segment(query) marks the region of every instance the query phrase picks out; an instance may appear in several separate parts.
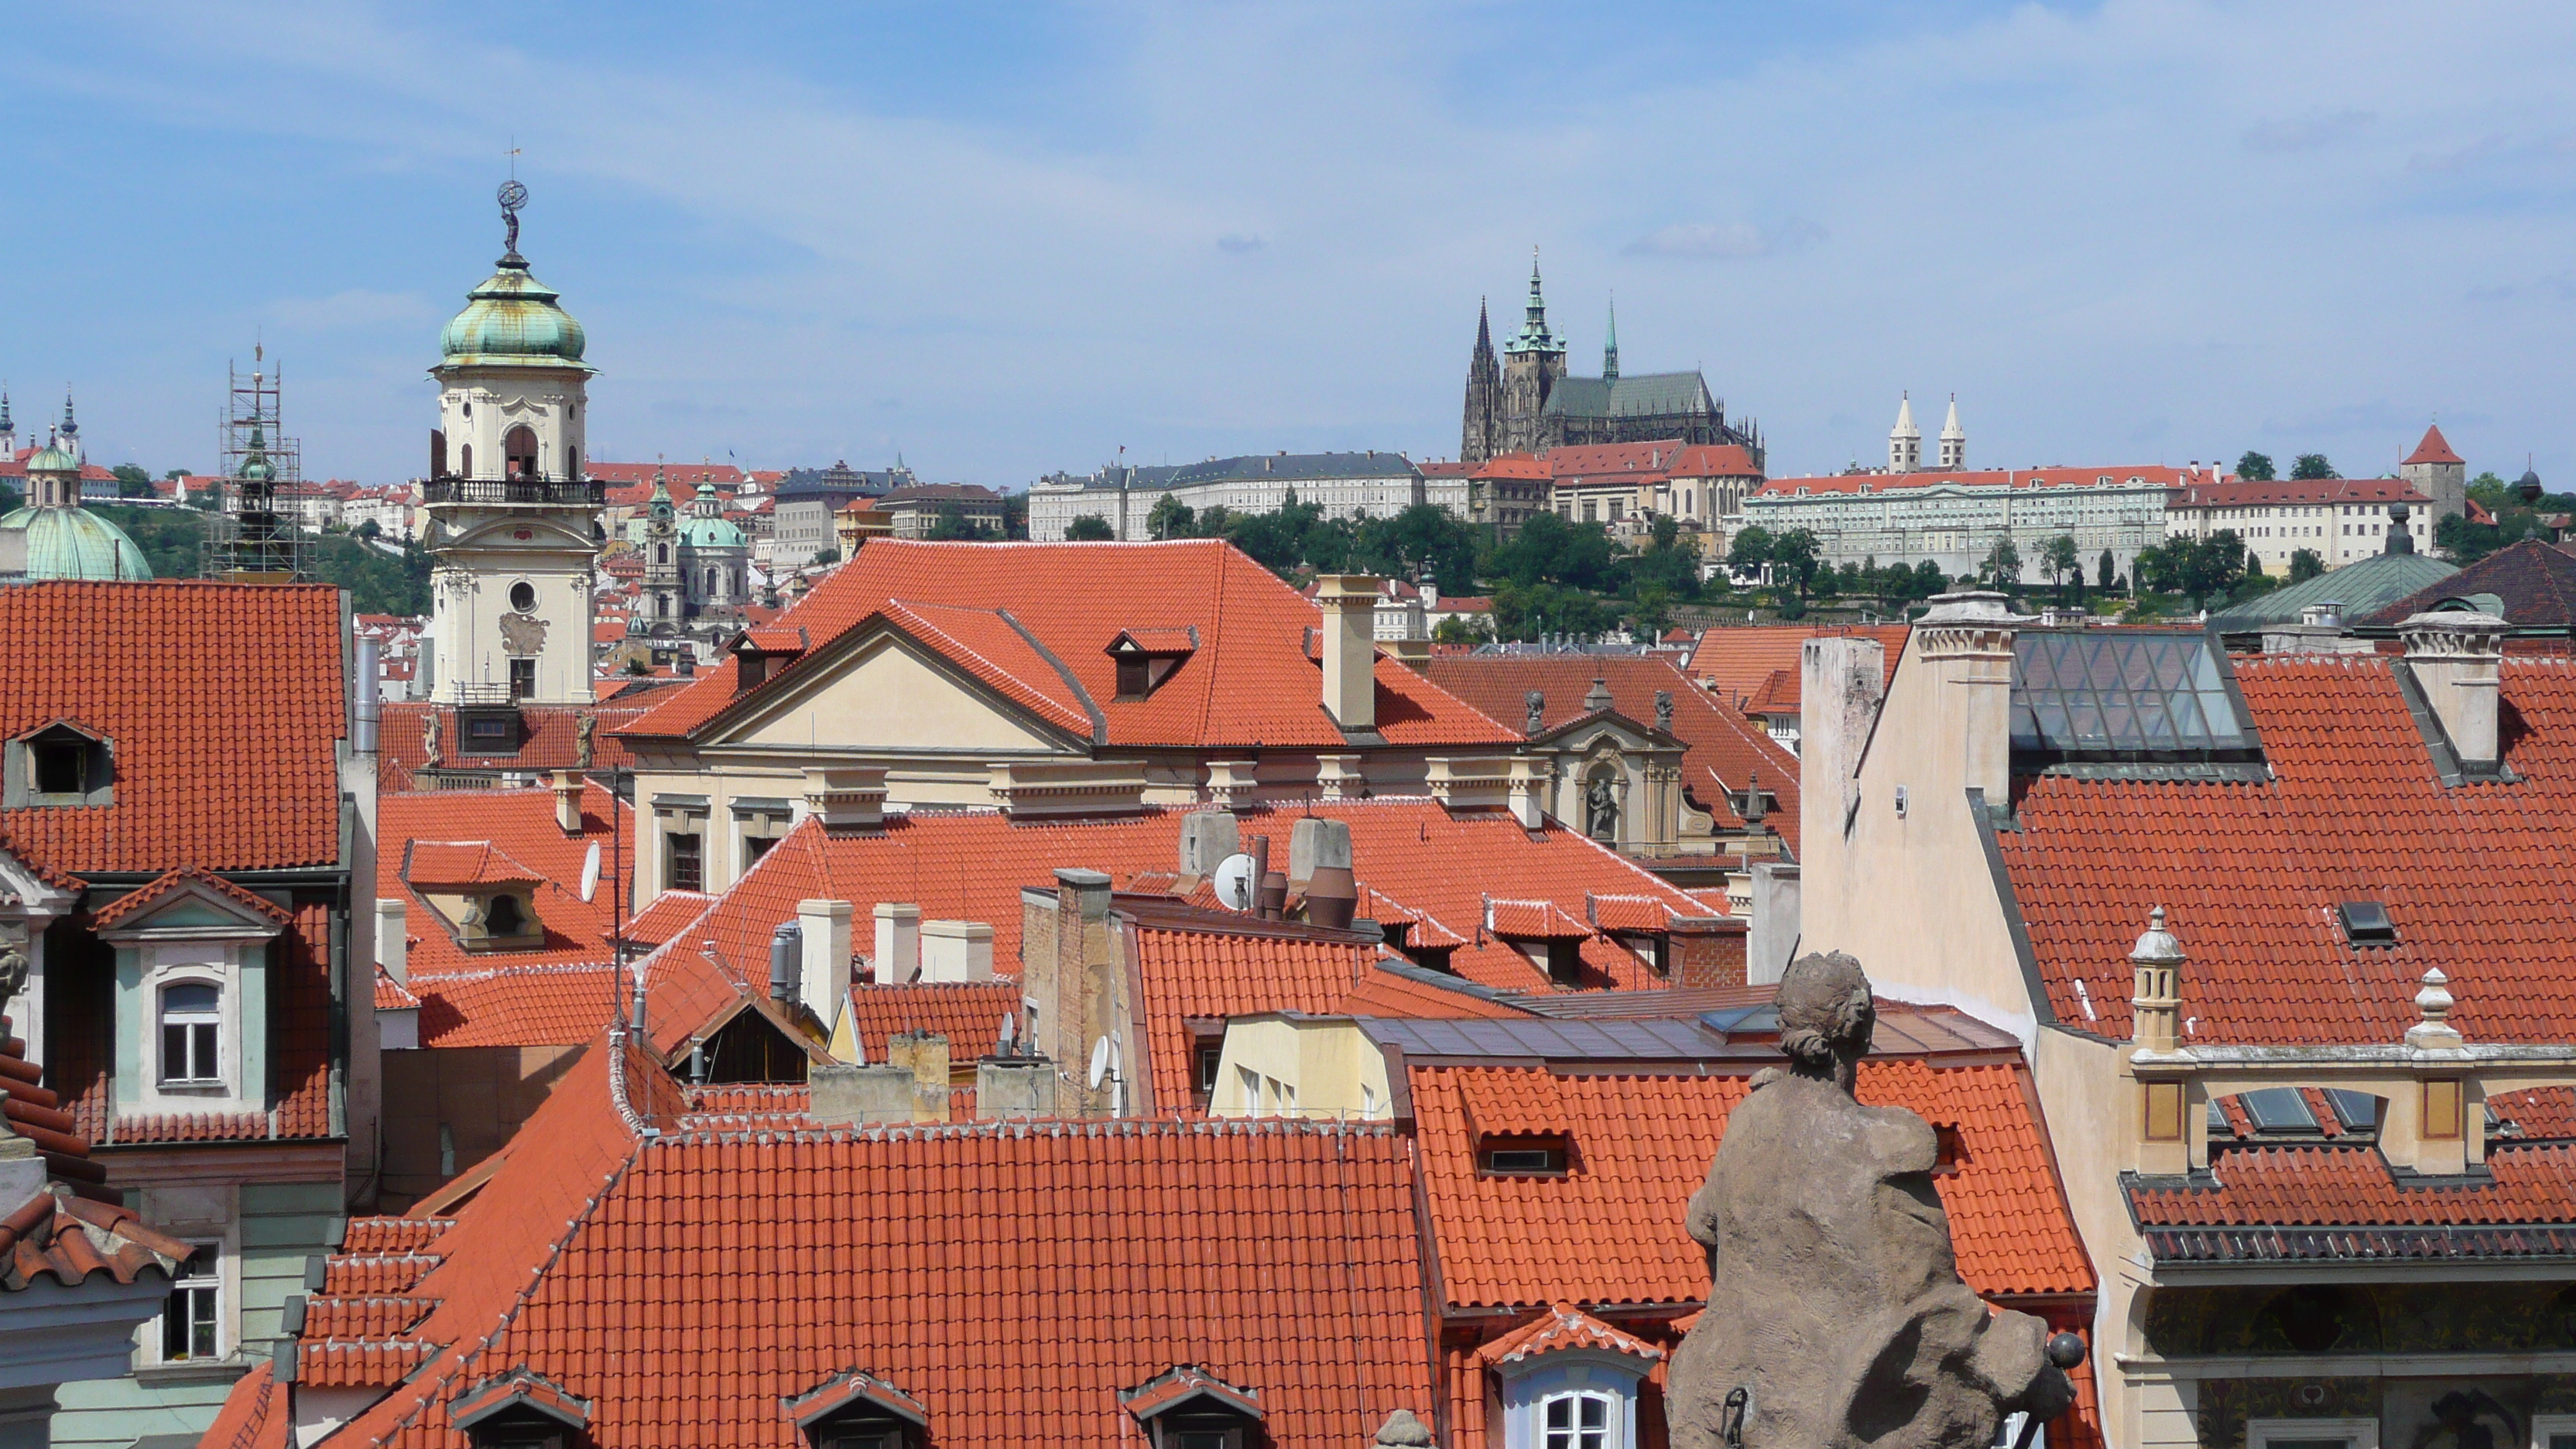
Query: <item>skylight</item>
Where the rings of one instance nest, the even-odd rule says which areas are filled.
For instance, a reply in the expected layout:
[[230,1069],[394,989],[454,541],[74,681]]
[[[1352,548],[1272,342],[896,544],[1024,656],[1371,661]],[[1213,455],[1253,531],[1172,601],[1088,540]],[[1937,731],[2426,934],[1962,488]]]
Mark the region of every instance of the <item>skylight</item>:
[[2205,633],[2122,630],[2024,630],[2017,635],[2011,697],[2011,743],[2017,767],[2043,769],[2064,763],[2156,765],[2260,762],[2258,742],[2242,717],[2226,676],[2223,658]]
[[2348,1131],[2369,1131],[2377,1128],[2380,1106],[2379,1098],[2367,1092],[2345,1088],[2328,1088],[2325,1094],[2339,1124]]
[[2264,1133],[2301,1133],[2319,1131],[2319,1124],[2302,1094],[2294,1087],[2260,1088],[2240,1094],[2240,1102],[2258,1131]]
[[2349,944],[2356,946],[2394,946],[2397,940],[2396,929],[2384,905],[2375,901],[2346,901],[2337,906],[2338,917]]

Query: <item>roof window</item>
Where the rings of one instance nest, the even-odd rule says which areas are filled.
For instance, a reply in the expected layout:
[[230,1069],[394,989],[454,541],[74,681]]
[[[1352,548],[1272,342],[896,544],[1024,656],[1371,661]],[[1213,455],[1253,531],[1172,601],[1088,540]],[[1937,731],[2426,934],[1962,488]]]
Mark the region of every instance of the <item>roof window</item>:
[[38,806],[83,806],[112,804],[113,751],[108,741],[102,736],[64,719],[10,742],[6,770],[6,805],[12,808]]
[[1116,698],[1123,700],[1144,699],[1197,649],[1197,631],[1193,628],[1143,628],[1122,630],[1105,649],[1116,665]]
[[2380,1099],[2369,1093],[2349,1088],[2328,1088],[2325,1093],[2328,1103],[2340,1127],[2349,1132],[2376,1131],[2381,1109]]
[[2207,632],[2024,630],[2015,639],[2010,735],[2014,769],[2022,773],[2064,772],[2142,778],[2227,778],[2262,771],[2259,740],[2245,718],[2222,652]]
[[2375,901],[2348,901],[2337,904],[2337,914],[2348,944],[2358,947],[2371,946],[2393,947],[2397,942],[2396,929],[2384,905]]
[[2259,1133],[2312,1133],[2320,1130],[2319,1123],[2299,1090],[2291,1087],[2272,1087],[2242,1093],[2239,1100]]
[[1489,1134],[1480,1141],[1478,1151],[1478,1170],[1482,1176],[1562,1176],[1569,1170],[1570,1140],[1562,1133],[1539,1133],[1535,1134]]

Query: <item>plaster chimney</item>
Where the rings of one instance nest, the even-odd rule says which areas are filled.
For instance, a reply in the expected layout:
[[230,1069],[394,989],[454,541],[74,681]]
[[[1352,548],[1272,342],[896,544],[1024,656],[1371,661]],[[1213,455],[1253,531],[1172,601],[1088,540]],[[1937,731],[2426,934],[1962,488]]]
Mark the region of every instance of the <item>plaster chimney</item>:
[[2032,620],[2012,612],[2006,595],[1990,591],[1963,591],[1934,597],[1931,608],[1918,622],[1912,638],[1921,658],[1945,690],[1937,714],[1942,729],[1956,738],[1941,741],[1941,752],[1956,761],[1957,777],[1944,785],[1980,788],[1991,809],[2009,802],[2009,692],[2017,631]]
[[1318,580],[1317,601],[1323,611],[1322,648],[1323,708],[1344,732],[1369,732],[1375,730],[1374,612],[1379,599],[1381,580],[1367,575],[1323,575]]
[[1178,871],[1182,876],[1205,878],[1213,875],[1224,860],[1240,850],[1240,830],[1235,816],[1226,809],[1194,811],[1184,816],[1179,841]]
[[376,903],[376,961],[395,982],[408,984],[407,952],[407,903],[400,898],[377,898]]
[[2178,1042],[2179,970],[2186,958],[2175,937],[2166,930],[2166,912],[2160,905],[2152,909],[2148,928],[2137,940],[2130,957],[2135,972],[2131,1042],[2141,1051],[2168,1053],[2175,1050]]
[[1856,769],[1882,703],[1886,680],[1884,646],[1874,638],[1812,638],[1802,644],[1800,768],[1801,838],[1815,851],[1844,838],[1845,823],[1858,800]]
[[953,920],[930,920],[920,924],[921,980],[928,982],[989,981],[993,979],[992,954],[993,928],[987,923]]
[[566,835],[579,836],[583,830],[581,807],[584,784],[582,775],[578,770],[561,769],[550,772],[550,782],[555,804],[555,821]]
[[918,975],[920,963],[920,908],[913,904],[882,902],[874,906],[875,981],[879,984],[899,984],[913,981]]
[[2500,762],[2498,712],[2502,640],[2509,623],[2494,615],[2463,611],[2414,614],[2399,626],[2407,662],[2464,770],[2491,772]]
[[947,1122],[950,1117],[950,1049],[946,1036],[926,1031],[906,1031],[888,1037],[886,1067],[907,1073],[911,1077],[912,1118],[916,1122]]
[[800,980],[804,1003],[828,1030],[836,1026],[848,999],[851,977],[854,908],[851,902],[812,898],[797,903],[802,953]]
[[1527,831],[1540,831],[1544,826],[1546,815],[1546,793],[1551,768],[1546,760],[1523,755],[1514,755],[1509,762],[1508,784],[1509,808],[1515,821]]

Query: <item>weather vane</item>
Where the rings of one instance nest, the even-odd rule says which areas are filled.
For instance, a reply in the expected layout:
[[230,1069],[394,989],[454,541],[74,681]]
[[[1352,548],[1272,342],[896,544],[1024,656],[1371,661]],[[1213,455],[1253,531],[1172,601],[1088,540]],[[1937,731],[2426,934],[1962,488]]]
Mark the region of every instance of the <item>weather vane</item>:
[[514,178],[502,184],[497,193],[497,198],[505,219],[507,230],[506,250],[512,255],[516,255],[519,224],[517,212],[527,203],[528,189]]

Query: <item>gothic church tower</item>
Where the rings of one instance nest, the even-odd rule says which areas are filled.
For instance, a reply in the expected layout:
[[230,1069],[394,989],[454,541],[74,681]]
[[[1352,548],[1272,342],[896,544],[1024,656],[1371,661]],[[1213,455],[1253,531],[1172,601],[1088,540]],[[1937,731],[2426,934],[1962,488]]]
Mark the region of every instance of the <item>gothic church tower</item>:
[[432,434],[431,475],[424,486],[433,574],[433,699],[440,704],[591,704],[592,586],[604,490],[582,474],[587,377],[584,332],[517,252],[518,216],[526,189],[513,180],[500,193],[508,237],[504,256],[441,335],[442,363],[430,370],[441,386],[441,427]]
[[1556,384],[1567,375],[1565,342],[1548,332],[1536,248],[1523,329],[1505,346],[1503,451],[1536,452],[1542,440],[1541,415]]
[[1478,331],[1467,375],[1460,461],[1471,464],[1483,463],[1502,451],[1501,442],[1503,425],[1501,371],[1491,343],[1488,315],[1485,304],[1480,300]]

